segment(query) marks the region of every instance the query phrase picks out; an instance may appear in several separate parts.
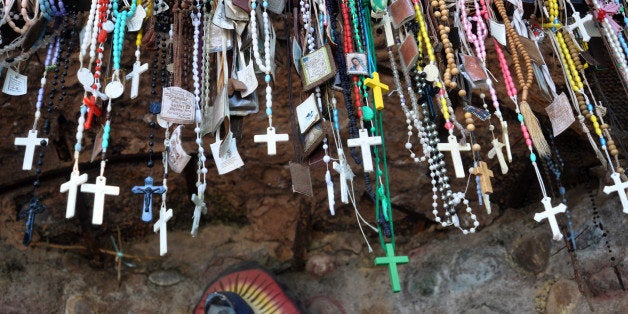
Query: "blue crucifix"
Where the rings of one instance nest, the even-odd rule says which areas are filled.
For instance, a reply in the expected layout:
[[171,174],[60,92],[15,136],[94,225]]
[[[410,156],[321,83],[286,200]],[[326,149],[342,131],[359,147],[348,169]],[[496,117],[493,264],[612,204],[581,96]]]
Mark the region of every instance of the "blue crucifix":
[[145,178],[145,186],[134,186],[131,191],[135,194],[144,194],[144,199],[142,215],[142,221],[147,222],[152,221],[152,198],[153,194],[162,194],[166,192],[166,188],[163,186],[153,186],[154,181],[152,177],[149,176]]
[[44,204],[40,203],[38,197],[33,197],[31,200],[28,208],[20,212],[18,216],[18,219],[26,218],[26,227],[24,236],[23,241],[23,245],[27,246],[31,243],[32,237],[35,218],[35,215],[43,212],[46,208]]

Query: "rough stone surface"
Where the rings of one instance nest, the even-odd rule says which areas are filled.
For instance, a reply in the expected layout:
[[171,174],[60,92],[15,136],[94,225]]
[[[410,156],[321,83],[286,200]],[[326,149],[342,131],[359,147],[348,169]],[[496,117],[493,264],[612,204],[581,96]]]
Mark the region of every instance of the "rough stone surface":
[[561,279],[554,284],[551,289],[548,296],[546,308],[546,313],[573,313],[573,312],[581,297],[577,283],[571,280]]

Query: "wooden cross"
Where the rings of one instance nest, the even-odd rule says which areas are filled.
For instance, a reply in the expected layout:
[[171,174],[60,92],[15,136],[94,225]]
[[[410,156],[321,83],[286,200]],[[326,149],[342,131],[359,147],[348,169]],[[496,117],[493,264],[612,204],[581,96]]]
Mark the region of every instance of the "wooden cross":
[[553,234],[553,239],[557,241],[562,240],[563,236],[560,231],[558,225],[555,215],[559,213],[564,213],[567,207],[562,203],[555,207],[552,207],[551,202],[551,198],[545,196],[541,201],[544,207],[545,211],[540,213],[535,214],[534,218],[537,222],[541,222],[543,219],[547,219]]
[[509,137],[508,130],[508,125],[506,121],[501,121],[502,131],[502,140],[504,144],[505,146],[506,144],[506,149],[508,162],[512,162],[512,155]]
[[35,218],[35,215],[43,212],[47,208],[42,204],[40,203],[38,197],[33,197],[30,202],[28,208],[23,211],[18,215],[18,219],[26,218],[26,226],[25,233],[23,239],[23,245],[27,246],[31,243],[32,237]]
[[276,143],[289,140],[288,134],[275,134],[275,127],[267,127],[267,134],[261,135],[254,135],[254,142],[257,143],[266,142],[268,146],[268,155],[276,155]]
[[204,201],[204,194],[206,186],[205,184],[200,184],[197,188],[197,194],[192,194],[191,200],[195,205],[193,217],[193,223],[191,233],[194,238],[197,235],[201,214],[207,214],[207,207]]
[[142,219],[144,222],[148,222],[152,221],[152,198],[153,194],[162,194],[166,191],[166,187],[162,186],[153,186],[154,180],[152,177],[149,176],[145,178],[145,186],[134,186],[131,191],[135,194],[144,194],[144,198],[142,215]]
[[160,211],[160,217],[158,221],[154,225],[154,233],[159,231],[160,235],[160,255],[162,256],[167,253],[167,222],[173,215],[173,210],[171,209],[166,210],[165,204],[162,204]]
[[409,258],[406,256],[394,256],[394,248],[392,243],[386,243],[385,245],[386,257],[379,257],[375,258],[375,265],[379,266],[380,265],[388,264],[389,268],[389,273],[393,292],[398,292],[401,290],[397,264],[405,264],[409,262]]
[[101,110],[98,106],[96,102],[96,97],[92,95],[84,97],[83,102],[86,107],[88,108],[87,117],[84,123],[84,129],[88,131],[91,127],[92,120],[94,115],[99,116],[101,115]]
[[623,213],[628,214],[628,198],[625,190],[628,189],[628,182],[622,182],[621,179],[620,174],[616,172],[611,173],[611,177],[615,184],[610,186],[605,186],[603,190],[604,194],[609,194],[612,192],[617,192],[619,196],[623,209]]
[[68,219],[74,217],[75,213],[76,199],[78,187],[84,183],[88,181],[88,176],[86,173],[80,174],[78,170],[72,172],[71,175],[70,180],[64,183],[60,187],[60,192],[63,193],[68,192],[68,200],[66,208],[66,218]]
[[14,145],[19,146],[25,146],[25,153],[22,168],[24,170],[31,170],[32,168],[33,159],[35,151],[35,147],[40,145],[43,146],[47,145],[49,139],[45,138],[38,138],[37,136],[38,130],[30,129],[28,135],[25,139],[24,137],[17,137],[14,141]]
[[481,189],[483,194],[489,194],[493,193],[492,185],[491,183],[491,179],[489,179],[493,177],[493,171],[487,167],[487,163],[483,161],[479,161],[476,168],[472,168],[471,173],[477,176],[479,176]]
[[140,74],[148,70],[148,63],[144,63],[143,66],[140,61],[136,60],[133,66],[133,68],[132,72],[128,73],[125,77],[127,81],[131,80],[132,84],[131,85],[131,90],[130,99],[134,99],[138,96],[139,86]]
[[348,139],[347,142],[348,147],[360,147],[362,155],[362,159],[363,167],[365,172],[373,172],[373,165],[370,147],[373,146],[382,144],[381,136],[377,136],[369,137],[367,129],[359,129],[359,138]]
[[573,20],[574,18],[574,23],[570,24],[567,26],[570,31],[572,31],[577,28],[579,33],[582,38],[584,42],[588,42],[592,38],[591,37],[587,32],[585,25],[585,23],[591,21],[593,16],[591,14],[587,14],[584,18],[580,18],[580,12],[576,11],[572,14]]
[[502,174],[506,174],[507,173],[509,169],[505,160],[505,158],[502,152],[502,147],[503,149],[506,145],[502,143],[496,138],[495,137],[492,141],[493,148],[488,152],[488,158],[493,159],[496,155],[499,162]]
[[378,72],[372,72],[372,78],[367,78],[363,81],[365,85],[373,90],[373,94],[375,106],[377,110],[383,110],[384,108],[383,96],[382,92],[388,92],[389,90],[388,85],[381,83]]
[[354,175],[350,167],[347,162],[343,152],[339,150],[339,159],[340,163],[333,161],[333,169],[340,174],[340,183],[341,201],[345,204],[349,204],[349,190],[348,185],[353,181]]
[[87,183],[81,185],[81,192],[94,194],[94,200],[93,211],[92,224],[101,225],[103,220],[103,216],[105,195],[119,195],[119,186],[110,186],[106,185],[106,177],[102,176],[97,176],[95,184],[91,184]]
[[436,146],[439,151],[450,151],[451,153],[453,163],[455,171],[456,178],[464,178],[465,174],[460,153],[460,151],[469,151],[472,149],[468,143],[463,146],[459,145],[457,138],[453,135],[451,133],[448,137],[448,143],[440,143]]

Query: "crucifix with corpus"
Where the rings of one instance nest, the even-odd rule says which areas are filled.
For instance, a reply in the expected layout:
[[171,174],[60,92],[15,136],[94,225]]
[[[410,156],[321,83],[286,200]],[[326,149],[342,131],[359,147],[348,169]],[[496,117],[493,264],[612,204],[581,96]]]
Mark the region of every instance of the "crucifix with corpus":
[[192,194],[191,200],[195,206],[193,217],[193,223],[191,233],[194,238],[197,235],[201,216],[201,214],[207,214],[207,207],[204,201],[204,195],[206,187],[206,183],[202,183],[197,186],[197,194]]
[[333,162],[333,169],[340,174],[340,185],[341,201],[345,204],[349,204],[349,184],[353,184],[352,183],[354,176],[355,176],[347,162],[346,157],[343,151],[339,149],[338,156],[339,162]]
[[32,239],[34,223],[36,214],[42,213],[46,208],[44,204],[40,203],[40,201],[37,197],[33,197],[29,203],[29,207],[18,215],[18,219],[26,218],[26,227],[24,236],[23,241],[23,245],[28,246]]
[[487,155],[489,159],[494,159],[492,158],[497,157],[500,167],[502,174],[506,174],[507,173],[509,169],[506,162],[505,157],[502,151],[502,149],[507,146],[496,138],[493,138],[492,142],[493,148],[490,149]]
[[144,222],[148,222],[152,221],[152,200],[153,194],[163,194],[167,189],[163,186],[153,186],[154,180],[152,177],[149,176],[145,178],[145,186],[134,186],[131,191],[135,194],[144,194],[144,198],[142,215],[142,219]]

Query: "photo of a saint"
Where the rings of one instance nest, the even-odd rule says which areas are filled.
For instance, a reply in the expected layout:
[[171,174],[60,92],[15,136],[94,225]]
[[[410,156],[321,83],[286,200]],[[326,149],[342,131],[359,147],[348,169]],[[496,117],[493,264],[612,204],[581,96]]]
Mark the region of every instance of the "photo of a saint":
[[369,75],[367,66],[367,62],[366,55],[362,53],[347,53],[346,58],[347,74],[352,75]]

